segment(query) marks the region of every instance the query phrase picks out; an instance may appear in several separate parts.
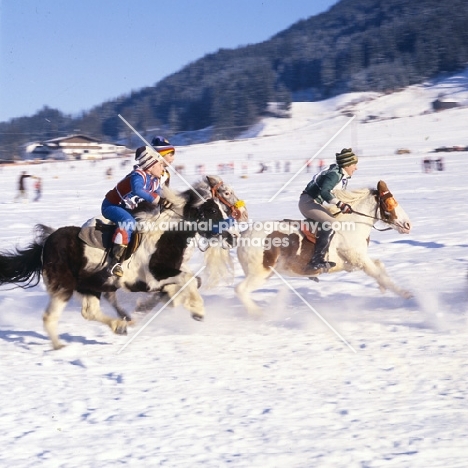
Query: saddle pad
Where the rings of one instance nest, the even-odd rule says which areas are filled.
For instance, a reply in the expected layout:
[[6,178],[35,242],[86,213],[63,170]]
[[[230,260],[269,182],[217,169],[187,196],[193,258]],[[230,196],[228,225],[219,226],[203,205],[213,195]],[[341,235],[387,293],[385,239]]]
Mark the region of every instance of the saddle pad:
[[283,218],[282,222],[298,224],[299,222],[301,227],[298,231],[303,235],[306,240],[314,244],[316,243],[316,236],[314,232],[310,231],[309,226],[309,221],[311,221],[307,219],[300,221],[298,220],[284,219]]
[[[78,236],[82,241],[91,247],[97,248],[103,250],[109,250],[112,246],[112,239],[116,226],[114,223],[104,218],[99,218],[95,217],[90,219],[82,226]],[[140,244],[142,239],[142,234],[139,232],[134,232],[125,253],[125,259],[128,259],[136,251]]]
[[306,224],[303,224],[300,231],[303,235],[306,240],[314,244],[316,243],[316,237],[315,233],[311,232]]
[[112,237],[116,226],[108,220],[95,217],[90,219],[84,223],[78,235],[78,236],[83,242],[92,247],[104,250],[108,249],[112,244]]

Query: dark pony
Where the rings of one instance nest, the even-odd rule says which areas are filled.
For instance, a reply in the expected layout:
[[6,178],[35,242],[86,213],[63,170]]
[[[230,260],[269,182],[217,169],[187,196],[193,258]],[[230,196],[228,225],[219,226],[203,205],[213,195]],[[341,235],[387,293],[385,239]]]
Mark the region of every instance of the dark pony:
[[62,347],[57,330],[58,321],[64,308],[75,291],[82,296],[81,314],[85,319],[98,321],[108,325],[115,334],[126,334],[130,317],[124,314],[117,319],[106,315],[99,309],[102,292],[111,296],[120,288],[133,292],[151,292],[160,291],[166,286],[171,286],[180,303],[190,311],[194,319],[202,320],[204,316],[204,303],[198,291],[196,279],[191,272],[183,268],[184,256],[190,240],[200,236],[211,240],[218,239],[228,246],[234,245],[233,229],[228,229],[228,210],[212,189],[212,180],[208,177],[180,195],[166,190],[165,195],[171,203],[170,209],[155,213],[144,208],[135,214],[141,234],[141,243],[131,257],[122,263],[124,273],[122,277],[108,277],[106,266],[106,251],[86,244],[79,237],[81,228],[74,226],[62,227],[56,230],[42,225],[36,225],[36,238],[28,247],[0,253],[0,285],[11,284],[24,288],[36,286],[42,277],[50,299],[43,316],[44,326],[55,350]]

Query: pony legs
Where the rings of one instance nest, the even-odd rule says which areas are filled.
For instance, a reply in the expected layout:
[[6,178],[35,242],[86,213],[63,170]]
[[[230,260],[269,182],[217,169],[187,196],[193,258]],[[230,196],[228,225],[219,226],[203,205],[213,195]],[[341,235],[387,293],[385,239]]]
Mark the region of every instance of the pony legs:
[[[53,349],[57,350],[63,348],[64,344],[60,342],[58,331],[58,322],[63,311],[71,296],[52,295],[50,298],[47,308],[43,315],[43,321],[44,327],[52,343]],[[83,296],[81,313],[84,318],[88,320],[94,320],[108,325],[115,334],[126,334],[128,321],[119,319],[112,319],[101,312],[99,305],[99,297],[90,295]]]
[[105,292],[104,291],[103,296],[115,310],[121,319],[131,322],[132,320],[130,314],[129,314],[122,308],[118,302],[117,297],[117,295],[115,291],[111,291],[113,292]]
[[258,289],[264,284],[271,273],[269,270],[263,269],[261,271],[257,271],[256,274],[248,273],[245,279],[240,283],[236,286],[235,291],[239,299],[243,303],[247,310],[250,314],[257,315],[261,310],[261,309],[250,296],[250,293]]
[[48,334],[50,339],[52,342],[53,349],[58,350],[64,346],[60,341],[57,329],[60,316],[66,305],[70,297],[66,298],[58,296],[51,296],[46,310],[43,315],[43,320],[44,328]]
[[[192,318],[199,321],[203,320],[205,313],[204,306],[204,302],[198,290],[198,282],[196,278],[194,278],[192,274],[187,272],[183,272],[178,276],[179,280],[177,283],[167,284],[163,287],[163,291],[167,293],[172,300],[172,303],[174,307],[181,305],[191,312]],[[186,287],[181,291],[181,290],[184,285]],[[172,281],[175,278],[171,278]]]
[[118,334],[123,335],[127,334],[127,326],[128,322],[126,320],[118,319],[114,319],[106,315],[101,311],[100,306],[100,300],[97,296],[91,295],[83,295],[81,314],[86,320],[96,321],[100,322],[109,326],[114,333]]
[[156,292],[149,294],[148,298],[137,301],[135,312],[148,312],[155,308],[167,295],[165,292]]
[[382,292],[385,292],[387,289],[404,298],[409,299],[413,296],[411,292],[400,287],[395,284],[390,278],[387,273],[384,267],[383,263],[378,260],[373,260],[369,258],[363,263],[362,268],[365,273],[376,280]]

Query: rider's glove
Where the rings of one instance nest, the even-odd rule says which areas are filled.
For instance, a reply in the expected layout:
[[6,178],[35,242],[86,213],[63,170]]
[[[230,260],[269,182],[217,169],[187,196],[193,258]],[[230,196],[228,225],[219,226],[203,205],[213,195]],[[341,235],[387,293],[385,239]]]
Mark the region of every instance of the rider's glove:
[[128,197],[124,198],[124,202],[125,206],[126,209],[131,210],[135,209],[138,205],[139,201],[139,197],[137,196],[130,196],[132,197]]
[[171,208],[172,207],[172,203],[168,201],[168,200],[164,198],[160,198],[161,211],[162,210],[166,210]]
[[349,204],[338,201],[336,205],[341,211],[341,212],[346,214],[351,213],[353,212],[352,208]]

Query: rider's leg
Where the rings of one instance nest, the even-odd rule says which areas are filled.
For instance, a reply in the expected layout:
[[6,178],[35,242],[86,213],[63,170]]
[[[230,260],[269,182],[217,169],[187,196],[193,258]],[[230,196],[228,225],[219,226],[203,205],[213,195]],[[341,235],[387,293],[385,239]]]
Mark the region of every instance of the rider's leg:
[[307,270],[328,269],[336,266],[336,263],[327,261],[325,259],[330,244],[333,237],[335,233],[332,229],[324,229],[321,223],[316,234],[316,241],[314,253],[311,259],[307,265]]
[[118,225],[112,240],[114,245],[111,250],[109,257],[107,269],[108,274],[121,277],[123,274],[121,263],[125,254],[128,244],[135,227],[135,219],[124,208],[111,204],[106,200],[104,200],[101,211],[104,216]]
[[307,270],[328,269],[336,266],[336,263],[327,261],[325,259],[331,241],[335,232],[331,228],[335,221],[335,220],[322,205],[318,203],[307,194],[302,194],[298,205],[300,212],[307,218],[316,221],[316,241],[315,250],[312,258],[307,265]]
[[125,231],[119,228],[117,228],[113,238],[113,245],[109,255],[109,259],[107,269],[108,273],[112,276],[112,275],[120,277],[123,276],[123,270],[121,264],[124,258],[125,254],[128,244],[128,239],[127,235]]

